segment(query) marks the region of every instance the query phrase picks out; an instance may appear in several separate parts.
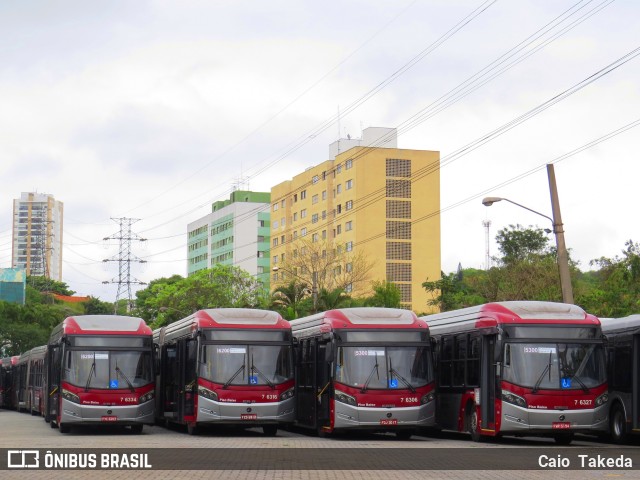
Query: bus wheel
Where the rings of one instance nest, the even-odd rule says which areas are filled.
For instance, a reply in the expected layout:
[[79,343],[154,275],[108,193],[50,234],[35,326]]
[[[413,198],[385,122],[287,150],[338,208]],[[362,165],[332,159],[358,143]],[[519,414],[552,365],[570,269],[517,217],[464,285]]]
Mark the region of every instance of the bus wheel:
[[57,424],[52,420],[50,422],[50,427],[53,429],[57,428]]
[[477,442],[482,442],[482,437],[480,434],[478,426],[478,417],[476,407],[472,404],[468,410],[467,417],[467,430],[471,437],[472,441]]
[[276,436],[278,428],[277,425],[264,425],[262,428],[265,436],[273,437]]
[[62,423],[59,423],[58,426],[59,432],[63,434],[69,433],[70,429],[71,428],[67,425]]
[[143,430],[143,424],[135,424],[137,425],[132,425],[130,426],[130,430],[132,434],[141,434]]
[[620,444],[624,443],[626,439],[626,420],[624,412],[620,404],[616,404],[612,410],[610,414],[610,435],[612,443]]
[[554,437],[555,443],[559,445],[568,445],[572,442],[573,438],[573,434],[572,433],[569,433],[565,434],[559,434]]
[[409,440],[412,436],[414,432],[410,430],[397,430],[395,433],[396,438],[399,440]]
[[198,434],[198,430],[197,425],[194,421],[193,423],[188,423],[187,426],[187,431],[188,435],[196,435]]

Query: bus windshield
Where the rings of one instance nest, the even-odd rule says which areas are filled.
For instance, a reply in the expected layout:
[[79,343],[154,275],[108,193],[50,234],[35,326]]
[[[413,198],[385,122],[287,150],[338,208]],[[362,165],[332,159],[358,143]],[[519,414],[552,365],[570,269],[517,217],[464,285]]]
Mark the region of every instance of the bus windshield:
[[581,389],[587,393],[590,388],[603,384],[606,380],[605,361],[602,345],[592,344],[553,343],[506,343],[505,348],[502,379],[506,381],[524,387],[532,388],[534,393],[541,389]]
[[336,381],[353,387],[360,388],[363,392],[369,389],[406,389],[415,390],[415,388],[425,386],[433,380],[431,357],[429,348],[424,346],[374,346],[364,347],[339,347],[336,368]]
[[267,385],[272,386],[293,379],[292,354],[290,345],[237,345],[209,344],[203,346],[200,364],[200,376],[212,382],[226,385]]
[[133,389],[153,382],[152,367],[152,358],[151,351],[115,351],[103,350],[99,351],[79,350],[68,350],[65,355],[62,380],[86,389]]

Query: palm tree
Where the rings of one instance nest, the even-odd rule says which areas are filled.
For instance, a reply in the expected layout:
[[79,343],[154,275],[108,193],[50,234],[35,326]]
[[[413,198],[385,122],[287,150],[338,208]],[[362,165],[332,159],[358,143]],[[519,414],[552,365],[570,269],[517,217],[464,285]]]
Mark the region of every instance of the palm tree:
[[318,294],[317,305],[317,310],[329,310],[339,308],[346,305],[351,301],[351,297],[345,293],[344,289],[340,288],[336,288],[330,291],[326,289],[322,288]]
[[301,316],[301,312],[304,308],[304,300],[309,294],[309,289],[306,283],[302,283],[295,280],[292,280],[289,284],[278,287],[272,292],[272,304],[274,307],[282,312],[283,317],[289,320],[295,319]]

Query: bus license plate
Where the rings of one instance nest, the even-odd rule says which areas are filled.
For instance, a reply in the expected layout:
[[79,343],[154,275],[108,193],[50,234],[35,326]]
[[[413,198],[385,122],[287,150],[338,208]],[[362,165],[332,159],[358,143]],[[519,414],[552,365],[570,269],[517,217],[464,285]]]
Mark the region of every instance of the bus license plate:
[[381,419],[380,421],[380,425],[390,426],[393,425],[398,425],[398,420],[396,419]]
[[102,422],[114,422],[118,421],[118,417],[116,416],[102,416],[101,419]]
[[552,429],[570,429],[571,427],[571,423],[569,422],[552,422]]
[[241,420],[256,420],[257,418],[257,414],[253,413],[254,414],[241,414],[240,417]]

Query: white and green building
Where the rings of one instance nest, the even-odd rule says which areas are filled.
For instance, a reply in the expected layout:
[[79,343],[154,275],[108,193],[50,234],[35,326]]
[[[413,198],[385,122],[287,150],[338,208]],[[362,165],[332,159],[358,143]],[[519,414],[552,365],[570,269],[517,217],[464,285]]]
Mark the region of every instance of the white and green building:
[[270,226],[270,192],[233,191],[229,199],[213,203],[211,213],[193,222],[188,225],[188,275],[217,264],[238,266],[256,277],[269,290]]

